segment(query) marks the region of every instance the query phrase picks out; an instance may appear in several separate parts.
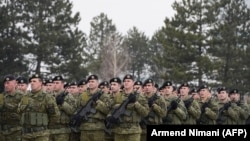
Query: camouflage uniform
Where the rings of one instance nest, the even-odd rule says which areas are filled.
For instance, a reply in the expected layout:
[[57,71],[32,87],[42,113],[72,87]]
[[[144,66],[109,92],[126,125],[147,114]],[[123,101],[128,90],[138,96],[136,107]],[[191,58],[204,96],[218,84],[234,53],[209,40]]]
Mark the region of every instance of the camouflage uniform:
[[[187,116],[187,110],[185,106],[183,101],[178,97],[174,95],[172,95],[167,98],[165,98],[166,104],[168,108],[167,110],[167,114],[166,117],[163,118],[163,124],[172,125],[177,125],[184,124],[182,123],[186,120]],[[169,110],[169,107],[173,106],[170,104],[174,101],[176,101],[178,104],[176,109],[173,109]]]
[[[59,105],[58,106],[60,113],[60,118],[59,123],[56,124],[52,124],[55,123],[57,122],[55,121],[53,122],[48,126],[50,130],[50,140],[55,141],[68,141],[70,137],[71,129],[69,128],[69,124],[71,116],[72,116],[75,111],[76,107],[76,101],[74,97],[70,94],[66,94],[65,98],[64,96],[64,100],[63,104]],[[57,96],[64,92],[62,91],[57,94],[54,94]]]
[[[216,124],[216,120],[218,117],[218,113],[219,109],[218,104],[213,98],[214,97],[211,97],[206,100],[207,101],[201,102],[203,101],[199,100],[199,105],[201,108],[201,115],[199,119],[197,120],[197,124],[202,125],[214,125]],[[202,107],[205,104],[209,105],[203,110]]]
[[218,117],[216,121],[216,124],[221,125],[233,125],[237,124],[237,122],[239,119],[239,107],[234,103],[230,103],[232,102],[228,101],[224,103],[219,101],[218,103],[219,109]]
[[[128,114],[126,114],[121,117],[121,122],[115,124],[113,128],[114,138],[115,141],[140,141],[140,135],[142,132],[142,130],[139,123],[140,122],[142,118],[146,117],[148,115],[149,111],[148,103],[145,96],[141,94],[137,94],[136,101],[135,103],[131,103],[127,105],[126,109],[126,113],[130,113]],[[115,100],[113,106],[112,105],[113,110],[119,107],[122,102],[127,99],[130,94],[126,94],[123,92],[122,91],[121,95],[117,95],[115,98]]]
[[30,92],[22,98],[20,104],[19,102],[18,110],[22,115],[21,122],[23,129],[22,141],[48,141],[49,139],[49,131],[47,128],[49,122],[54,121],[58,121],[59,113],[59,111],[55,101],[54,97],[46,93],[41,89],[40,91],[36,92]]
[[[83,141],[104,141],[105,137],[105,131],[104,133],[105,126],[104,121],[110,109],[110,105],[111,103],[109,95],[103,93],[93,106],[92,108],[95,109],[94,112],[90,113],[88,116],[88,120],[82,120],[82,122],[80,126],[81,135],[80,140]],[[98,88],[94,93],[94,94],[92,94],[88,91],[84,92],[80,95],[79,103],[78,107],[86,105],[89,99],[95,94],[100,91]]]
[[147,100],[151,100],[149,99],[155,96],[156,98],[156,99],[153,104],[153,105],[150,106],[149,113],[146,117],[142,119],[141,125],[142,131],[141,137],[141,141],[146,141],[147,134],[147,130],[146,126],[149,125],[157,125],[162,124],[162,118],[166,116],[166,107],[167,109],[166,103],[163,97],[160,96],[156,94],[151,95],[153,96],[147,97],[146,95]]
[[198,101],[194,99],[192,99],[194,98],[189,96],[185,98],[184,97],[183,101],[187,110],[187,112],[188,114],[186,119],[183,124],[192,125],[196,124],[197,119],[200,117],[201,113],[200,107]]
[[18,104],[20,101],[23,95],[24,94],[20,91],[16,90],[15,93],[11,94],[4,92],[5,93],[0,95],[4,95],[3,100],[1,97],[0,103],[4,103],[2,104],[0,104],[1,120],[0,120],[2,128],[2,132],[1,132],[5,141],[21,141],[21,130],[22,128],[20,124],[20,120],[21,116],[17,113]]

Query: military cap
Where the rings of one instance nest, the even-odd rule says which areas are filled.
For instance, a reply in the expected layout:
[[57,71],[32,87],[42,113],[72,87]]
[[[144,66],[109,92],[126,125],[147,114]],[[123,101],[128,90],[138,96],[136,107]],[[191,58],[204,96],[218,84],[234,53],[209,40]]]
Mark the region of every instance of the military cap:
[[68,82],[64,82],[64,89],[70,86]]
[[34,74],[29,78],[29,82],[32,81],[30,80],[34,78],[38,78],[42,80],[43,80],[42,76],[38,74]]
[[202,89],[208,89],[209,91],[209,89],[208,85],[204,84],[205,85],[201,85],[198,90],[198,92]]
[[193,88],[190,92],[190,94],[193,93],[198,93],[198,89],[197,88]]
[[146,79],[143,84],[143,86],[144,86],[149,83],[152,83],[154,86],[154,83],[153,79],[149,78],[150,79]]
[[183,87],[189,87],[189,84],[186,82],[185,82],[181,84],[179,88],[179,89]]
[[110,79],[109,83],[116,82],[120,84],[121,84],[121,79],[119,77],[115,77],[111,79]]
[[42,84],[45,85],[46,85],[47,81],[48,80],[44,78],[43,80],[42,78]]
[[93,74],[94,75],[90,75],[87,79],[87,82],[89,82],[89,80],[98,80],[98,76]]
[[28,84],[28,79],[26,77],[20,76],[16,79],[16,80],[18,84]]
[[64,80],[62,76],[60,75],[56,76],[51,80],[56,81],[63,81]]
[[46,79],[46,84],[49,83],[53,83],[53,81],[50,77],[49,79]]
[[140,82],[139,80],[135,82],[134,85],[141,85],[142,86],[143,85],[141,81]]
[[162,87],[171,86],[173,85],[171,81],[165,81],[162,86]]
[[15,76],[11,74],[7,74],[9,75],[4,76],[3,83],[7,82],[5,81],[10,81],[15,80]]
[[237,89],[232,89],[229,93],[229,94],[238,93],[239,93],[239,90]]
[[71,81],[73,82],[69,83],[69,87],[70,86],[78,85],[79,84],[75,81]]
[[78,86],[82,85],[86,85],[87,83],[86,79],[80,79],[82,80],[78,81]]
[[101,88],[99,87],[105,86],[109,87],[109,82],[108,81],[104,81],[100,83],[98,87]]
[[222,86],[224,87],[221,87],[217,88],[217,92],[220,93],[222,91],[227,91],[226,87]]
[[123,83],[125,79],[129,79],[134,80],[134,77],[130,74],[128,74],[124,76],[123,81]]

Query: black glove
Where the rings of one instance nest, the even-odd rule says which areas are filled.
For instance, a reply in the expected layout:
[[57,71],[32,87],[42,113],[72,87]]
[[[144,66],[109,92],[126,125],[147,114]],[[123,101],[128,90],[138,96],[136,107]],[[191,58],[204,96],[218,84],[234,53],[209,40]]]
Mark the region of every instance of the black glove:
[[174,100],[171,102],[171,107],[173,108],[170,108],[174,110],[177,109],[178,105],[178,104],[176,100]]
[[149,100],[148,103],[149,107],[153,107],[151,106],[155,103],[154,102],[153,100]]
[[191,106],[192,102],[192,100],[186,100],[188,101],[184,101],[185,107],[188,108]]
[[136,95],[132,94],[130,94],[128,98],[129,98],[129,103],[135,103],[136,101]]
[[227,103],[225,103],[224,106],[225,110],[229,110],[228,109],[231,105],[231,103],[229,102]]
[[56,98],[56,101],[57,105],[62,105],[64,102],[64,97],[66,96],[64,96],[60,94],[60,96],[59,94]]
[[119,121],[112,116],[110,116],[106,118],[106,123],[117,123]]
[[207,106],[208,108],[208,103],[207,102],[203,104],[201,108],[201,113],[205,113],[205,110]]

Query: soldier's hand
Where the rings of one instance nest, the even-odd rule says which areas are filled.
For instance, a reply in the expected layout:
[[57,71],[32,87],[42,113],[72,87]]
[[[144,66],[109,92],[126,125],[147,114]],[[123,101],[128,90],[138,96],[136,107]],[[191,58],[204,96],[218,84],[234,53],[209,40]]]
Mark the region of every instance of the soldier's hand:
[[110,116],[106,118],[106,122],[109,123],[117,123],[119,121],[112,116]]
[[56,97],[56,101],[57,105],[62,105],[64,102],[64,97],[63,97],[59,95],[59,96]]
[[130,98],[129,103],[135,103],[136,101],[136,96],[134,94],[133,96],[131,95],[132,96],[128,98]]
[[148,103],[149,107],[153,107],[152,106],[154,103],[151,99]]
[[231,105],[231,103],[229,102],[227,103],[225,103],[224,106],[225,110],[229,110],[228,109]]
[[188,101],[184,101],[185,107],[188,108],[191,106],[192,102],[191,100],[186,100]]
[[173,110],[177,109],[178,105],[177,101],[175,100],[174,99],[171,103],[171,106]]

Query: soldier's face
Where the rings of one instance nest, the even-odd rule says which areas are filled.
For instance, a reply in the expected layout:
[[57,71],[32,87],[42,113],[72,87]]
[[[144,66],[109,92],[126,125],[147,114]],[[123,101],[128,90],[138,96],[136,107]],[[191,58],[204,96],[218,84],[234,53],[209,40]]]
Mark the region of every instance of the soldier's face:
[[28,85],[26,84],[21,83],[23,84],[18,84],[18,89],[21,91],[26,92],[27,91]]
[[56,91],[62,90],[64,87],[64,85],[63,81],[53,81],[54,89]]
[[228,98],[228,93],[225,91],[220,91],[217,96],[219,100],[224,100]]
[[5,81],[4,83],[4,87],[6,92],[10,92],[14,91],[17,85],[17,84],[16,80],[13,80],[9,81]]
[[86,91],[87,87],[87,85],[79,85],[78,87],[79,93],[81,93],[85,91]]
[[88,82],[88,86],[90,89],[94,89],[98,88],[98,83],[99,85],[98,80],[92,79],[94,80],[89,80]]
[[34,91],[39,91],[42,87],[42,83],[41,79],[37,78],[34,78],[30,80],[31,90]]
[[189,87],[181,87],[180,90],[180,95],[183,96],[187,96],[189,92]]
[[120,89],[121,84],[120,86],[120,84],[115,82],[111,82],[111,91],[114,93],[118,92]]
[[125,79],[123,83],[124,83],[124,87],[125,89],[129,89],[133,88],[134,82],[132,79]]
[[144,91],[146,94],[150,94],[153,93],[154,89],[154,87],[152,83],[147,83],[144,87]]

